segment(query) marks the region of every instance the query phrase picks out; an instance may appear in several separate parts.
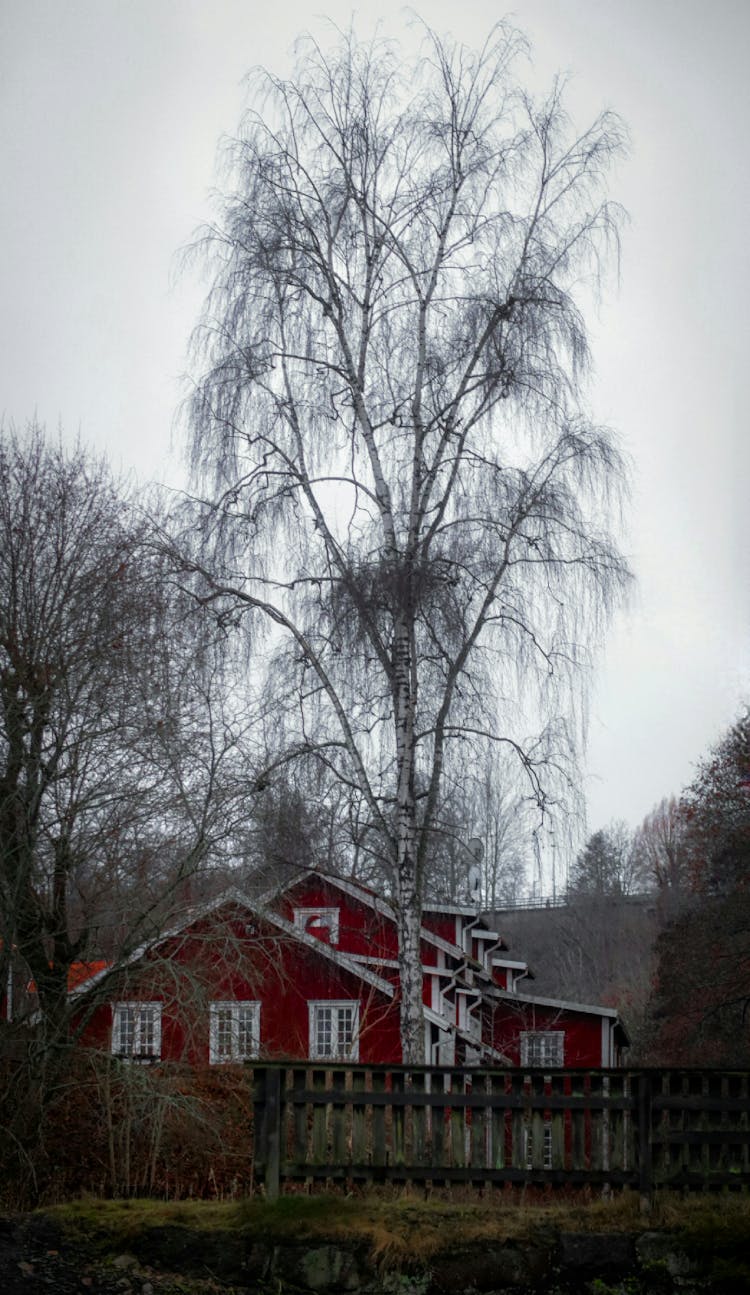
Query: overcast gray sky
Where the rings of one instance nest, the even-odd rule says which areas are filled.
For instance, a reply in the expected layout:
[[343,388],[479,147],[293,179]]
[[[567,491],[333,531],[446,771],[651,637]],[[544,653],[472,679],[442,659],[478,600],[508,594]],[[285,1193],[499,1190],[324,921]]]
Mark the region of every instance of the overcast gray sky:
[[[635,464],[635,485],[626,546],[640,582],[632,606],[614,625],[593,693],[587,785],[591,829],[621,816],[635,825],[662,795],[680,791],[698,760],[750,697],[750,545],[747,512],[750,482],[747,410],[750,402],[749,263],[750,3],[737,0],[625,0],[517,0],[511,15],[534,43],[528,83],[541,89],[559,69],[572,74],[567,104],[582,127],[604,106],[619,110],[631,130],[632,153],[613,179],[612,194],[630,210],[619,288],[613,286],[592,328],[596,369],[589,399],[596,416],[617,428]],[[252,0],[0,0],[0,149],[3,197],[0,206],[0,412],[21,424],[31,415],[108,452],[117,467],[136,470],[140,479],[180,480],[181,468],[171,434],[188,338],[203,292],[195,280],[174,280],[174,255],[209,212],[218,139],[236,127],[245,98],[243,74],[257,62],[288,72],[290,46],[301,29],[323,32],[320,13],[348,26],[351,4],[289,1],[277,6]],[[437,29],[477,45],[503,10],[487,0],[431,0],[420,12]],[[377,10],[387,33],[413,42],[401,4],[383,3]],[[369,35],[376,11],[359,6],[357,27]]]

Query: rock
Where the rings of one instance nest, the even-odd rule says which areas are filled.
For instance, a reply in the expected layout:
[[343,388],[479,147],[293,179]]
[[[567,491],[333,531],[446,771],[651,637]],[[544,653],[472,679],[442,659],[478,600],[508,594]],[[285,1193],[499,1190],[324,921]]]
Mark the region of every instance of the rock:
[[123,1270],[136,1266],[138,1261],[135,1256],[127,1253],[123,1253],[116,1257],[112,1262],[113,1267]]
[[520,1246],[512,1244],[499,1246],[476,1247],[469,1251],[457,1251],[450,1255],[440,1254],[431,1260],[433,1284],[440,1290],[449,1293],[469,1289],[480,1292],[491,1292],[504,1287],[527,1287],[532,1274],[526,1255]]
[[279,1247],[274,1256],[274,1277],[284,1277],[289,1283],[314,1292],[342,1291],[350,1293],[359,1289],[361,1282],[356,1253],[331,1244],[311,1247]]
[[676,1238],[665,1233],[647,1232],[636,1239],[635,1247],[639,1262],[643,1268],[661,1268],[673,1278],[685,1278],[695,1271],[695,1266],[687,1254],[680,1249]]
[[579,1277],[603,1278],[626,1273],[634,1266],[635,1254],[632,1236],[625,1233],[582,1233],[560,1233],[559,1264],[564,1273]]

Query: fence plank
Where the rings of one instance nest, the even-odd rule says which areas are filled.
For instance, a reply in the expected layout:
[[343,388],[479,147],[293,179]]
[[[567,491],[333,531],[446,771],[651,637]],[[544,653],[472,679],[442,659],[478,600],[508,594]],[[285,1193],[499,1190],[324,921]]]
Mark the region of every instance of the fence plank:
[[405,1147],[405,1120],[406,1076],[399,1072],[394,1072],[391,1076],[391,1096],[396,1099],[393,1103],[391,1113],[392,1165],[399,1167],[404,1166],[406,1162]]
[[452,1072],[450,1078],[451,1105],[450,1110],[450,1146],[451,1164],[455,1167],[466,1167],[466,1139],[465,1106],[461,1103],[455,1104],[453,1100],[454,1095],[463,1095],[464,1077],[460,1072]]
[[325,1070],[315,1069],[312,1073],[312,1132],[311,1161],[313,1166],[328,1165],[328,1133],[327,1129],[328,1109],[328,1096]]
[[280,1189],[280,1152],[281,1130],[281,1071],[277,1069],[269,1069],[266,1074],[265,1100],[266,1104],[265,1135],[266,1157],[264,1180],[267,1198],[272,1201],[278,1197]]
[[308,1157],[308,1104],[298,1096],[307,1087],[305,1070],[299,1069],[293,1069],[291,1077],[291,1092],[288,1097],[291,1103],[293,1131],[292,1135],[291,1160],[297,1163],[304,1163]]
[[427,1130],[427,1112],[429,1108],[424,1103],[425,1090],[429,1077],[417,1071],[410,1076],[410,1088],[414,1102],[412,1118],[412,1145],[410,1162],[416,1166],[423,1166],[428,1164]]
[[346,1071],[342,1068],[335,1068],[332,1073],[332,1092],[333,1100],[331,1108],[331,1154],[334,1167],[339,1168],[346,1166],[351,1162],[349,1148],[350,1144],[348,1134],[346,1081],[347,1077]]
[[652,1107],[651,1103],[652,1091],[651,1076],[645,1071],[638,1078],[638,1159],[639,1187],[642,1213],[650,1212],[650,1204],[653,1181],[652,1174]]
[[491,1103],[490,1118],[491,1153],[488,1162],[489,1168],[494,1170],[504,1168],[506,1161],[506,1117],[507,1106],[500,1104],[499,1099],[506,1096],[508,1081],[508,1077],[504,1074],[490,1074],[489,1079],[489,1095]]
[[[566,1114],[564,1109],[550,1107],[550,1168],[554,1170],[564,1170],[566,1165],[565,1144],[565,1126]],[[552,1075],[550,1085],[550,1099],[564,1097],[565,1081],[564,1075]]]
[[351,1083],[352,1093],[352,1126],[351,1157],[353,1166],[364,1166],[369,1160],[367,1132],[367,1107],[365,1099],[360,1100],[360,1094],[364,1095],[366,1090],[366,1072],[359,1068],[352,1071]]
[[431,1077],[431,1086],[430,1098],[434,1103],[431,1107],[433,1182],[442,1184],[445,1180],[442,1172],[447,1163],[446,1154],[446,1122],[445,1093],[449,1080],[444,1071],[439,1071]]
[[385,1167],[386,1163],[385,1110],[384,1105],[375,1104],[374,1099],[379,1095],[384,1095],[386,1086],[386,1074],[383,1069],[372,1071],[372,1097],[373,1101],[372,1122],[372,1167]]
[[587,1168],[586,1155],[586,1115],[585,1104],[586,1096],[585,1091],[586,1077],[585,1072],[575,1073],[571,1076],[571,1113],[572,1133],[571,1170],[576,1171],[582,1171]]

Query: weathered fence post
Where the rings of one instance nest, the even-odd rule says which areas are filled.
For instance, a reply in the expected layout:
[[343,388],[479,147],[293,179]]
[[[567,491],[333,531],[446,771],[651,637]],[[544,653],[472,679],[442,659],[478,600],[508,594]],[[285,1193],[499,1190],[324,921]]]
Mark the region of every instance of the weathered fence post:
[[650,1074],[642,1072],[638,1079],[638,1133],[640,1211],[643,1216],[650,1214],[651,1209],[653,1184],[652,1179],[652,1084]]
[[282,1071],[278,1068],[274,1068],[267,1072],[266,1103],[266,1117],[267,1121],[266,1144],[267,1152],[265,1174],[266,1195],[268,1199],[275,1199],[279,1196],[280,1186],[281,1101],[281,1091]]
[[263,1174],[266,1156],[265,1149],[265,1111],[266,1071],[264,1067],[252,1066],[253,1128],[253,1171],[255,1178]]
[[253,1101],[254,1107],[254,1158],[256,1170],[262,1174],[266,1194],[269,1199],[277,1199],[280,1188],[280,1117],[281,1069],[268,1067],[256,1067],[254,1071]]

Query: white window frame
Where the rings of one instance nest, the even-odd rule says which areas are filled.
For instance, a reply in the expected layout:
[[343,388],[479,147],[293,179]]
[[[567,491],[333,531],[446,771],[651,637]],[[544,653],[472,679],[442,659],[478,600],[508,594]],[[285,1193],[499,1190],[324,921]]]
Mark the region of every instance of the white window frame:
[[[552,1140],[552,1124],[550,1118],[545,1118],[542,1127],[543,1142],[542,1147],[542,1168],[550,1171],[553,1167]],[[527,1170],[534,1170],[533,1160],[534,1145],[533,1140],[533,1129],[531,1124],[527,1122],[523,1127],[523,1159]]]
[[552,1067],[560,1067],[564,1065],[564,1046],[565,1032],[561,1030],[520,1031],[520,1053],[521,1065],[539,1068],[547,1066]]
[[[258,1057],[260,1049],[260,1002],[256,1000],[214,1000],[209,1007],[209,1064],[214,1065],[237,1063]],[[230,1055],[221,1055],[219,1033],[220,1013],[230,1013]],[[250,1049],[240,1049],[240,1011],[250,1012]]]
[[339,921],[340,909],[336,907],[300,907],[294,909],[294,925],[296,929],[319,938],[314,932],[308,931],[308,924],[312,918],[318,919],[320,926],[328,929],[330,945],[339,945]]
[[[347,1061],[355,1062],[359,1060],[360,1000],[312,1000],[308,1001],[309,1017],[309,1055],[311,1060],[336,1062]],[[322,1012],[326,1010],[331,1010],[331,1052],[320,1050],[318,1028]],[[345,1011],[352,1011],[351,1044],[347,1049],[341,1046],[342,1024],[339,1014]]]
[[[130,1000],[112,1003],[112,1027],[111,1048],[114,1055],[126,1060],[145,1063],[149,1061],[161,1059],[162,1024],[162,1003],[158,1001]],[[133,1011],[133,1039],[131,1048],[124,1046],[122,1013]],[[151,1033],[150,1047],[144,1049],[143,1045],[148,1031]],[[148,1026],[144,1016],[146,1012],[153,1013],[153,1019]]]

